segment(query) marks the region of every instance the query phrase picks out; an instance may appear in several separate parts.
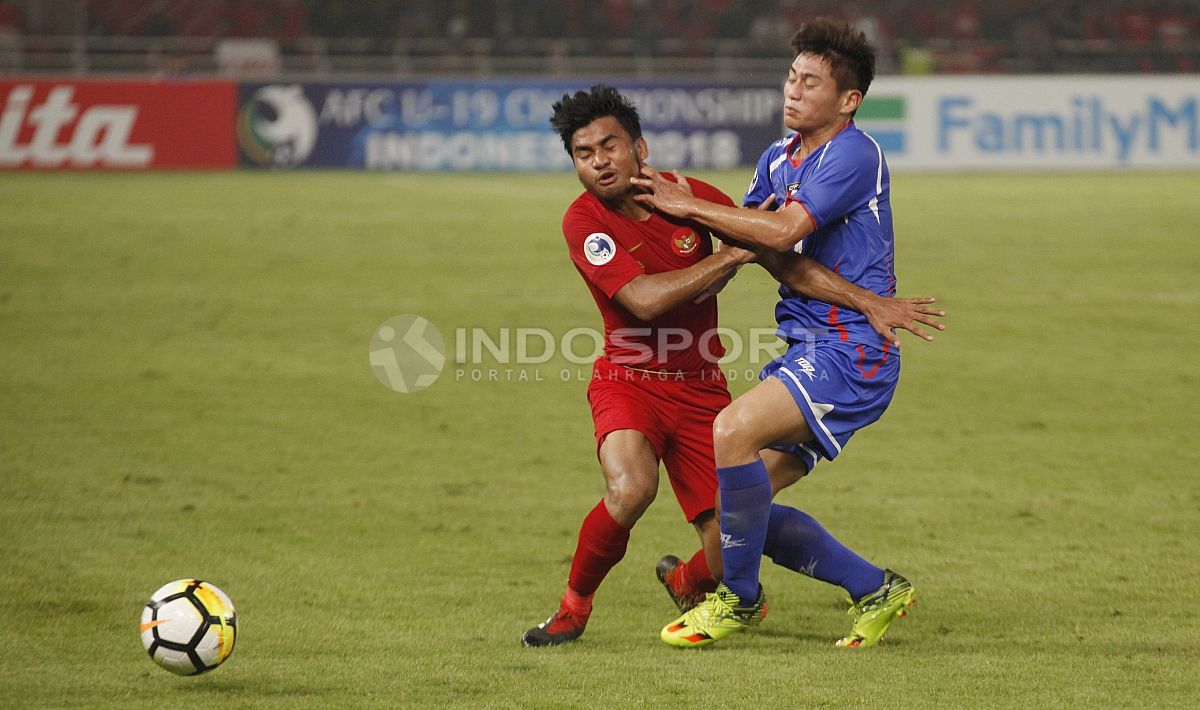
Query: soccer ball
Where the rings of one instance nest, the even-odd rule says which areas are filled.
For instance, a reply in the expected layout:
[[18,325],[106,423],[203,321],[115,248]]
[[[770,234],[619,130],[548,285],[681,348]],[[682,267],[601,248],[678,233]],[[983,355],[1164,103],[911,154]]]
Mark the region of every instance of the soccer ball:
[[225,661],[233,651],[236,635],[236,613],[230,598],[216,586],[200,580],[182,579],[164,585],[153,594],[142,612],[140,628],[142,642],[150,657],[164,669],[182,675],[194,675],[212,670]]

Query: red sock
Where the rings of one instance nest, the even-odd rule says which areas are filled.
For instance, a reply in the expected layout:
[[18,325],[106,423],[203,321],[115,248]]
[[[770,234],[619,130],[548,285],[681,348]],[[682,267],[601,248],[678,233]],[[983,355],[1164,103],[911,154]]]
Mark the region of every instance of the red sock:
[[586,622],[590,615],[592,608],[592,595],[583,596],[579,594],[569,586],[568,586],[560,602],[560,606],[571,613],[576,618]]
[[585,518],[580,530],[578,543],[568,580],[568,586],[576,595],[590,599],[610,569],[624,557],[631,530],[620,525],[610,515],[602,499]]
[[704,593],[715,591],[718,584],[711,572],[703,549],[699,549],[689,561],[680,565],[677,572],[677,583],[678,591],[682,593],[693,593],[697,592]]

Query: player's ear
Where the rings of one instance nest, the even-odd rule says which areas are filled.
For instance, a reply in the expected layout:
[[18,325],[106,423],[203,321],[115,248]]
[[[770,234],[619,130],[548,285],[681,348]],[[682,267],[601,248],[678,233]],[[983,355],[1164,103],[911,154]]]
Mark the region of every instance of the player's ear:
[[639,137],[635,143],[635,148],[639,161],[644,161],[648,158],[649,152],[648,145],[644,138],[645,137]]
[[843,99],[843,113],[853,114],[860,106],[863,98],[862,92],[856,89],[852,89],[845,92]]

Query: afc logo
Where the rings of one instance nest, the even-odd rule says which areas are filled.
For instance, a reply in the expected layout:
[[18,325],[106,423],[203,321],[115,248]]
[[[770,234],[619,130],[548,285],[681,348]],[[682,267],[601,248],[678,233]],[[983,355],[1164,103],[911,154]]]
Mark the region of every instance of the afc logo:
[[616,246],[612,237],[603,233],[592,233],[584,240],[583,249],[585,257],[590,264],[597,266],[605,265],[615,256]]

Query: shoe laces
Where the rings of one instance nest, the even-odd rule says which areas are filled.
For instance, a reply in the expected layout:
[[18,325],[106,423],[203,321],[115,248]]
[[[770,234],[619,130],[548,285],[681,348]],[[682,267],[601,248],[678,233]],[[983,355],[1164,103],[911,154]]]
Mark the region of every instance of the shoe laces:
[[907,580],[889,571],[885,571],[884,583],[880,588],[864,597],[857,602],[850,600],[851,606],[848,612],[852,617],[857,617],[881,607],[887,603],[893,590],[900,590],[908,585]]
[[704,601],[687,613],[694,618],[705,620],[713,620],[727,617],[731,617],[735,615],[734,607],[727,601],[719,591],[706,593]]
[[[704,609],[705,616],[712,619],[727,618],[733,618],[743,621],[753,620],[759,613],[761,608],[758,602],[748,607],[740,607],[741,599],[734,592],[721,584],[717,590],[706,594],[704,603],[695,609]],[[762,594],[760,589],[760,599]]]

